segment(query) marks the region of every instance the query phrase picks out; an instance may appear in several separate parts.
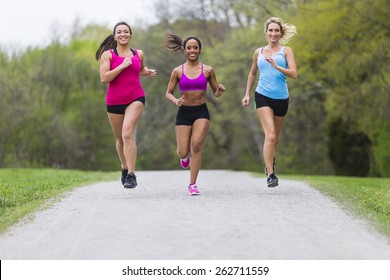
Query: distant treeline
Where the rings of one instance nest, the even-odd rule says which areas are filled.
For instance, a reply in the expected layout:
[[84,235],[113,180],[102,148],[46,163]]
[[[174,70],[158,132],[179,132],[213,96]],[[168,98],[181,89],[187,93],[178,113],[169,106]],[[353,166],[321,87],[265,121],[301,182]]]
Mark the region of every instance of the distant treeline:
[[[288,80],[290,95],[290,106],[277,156],[277,173],[325,174],[390,177],[390,24],[388,18],[389,1],[317,0],[313,1],[271,0],[233,1],[229,0],[201,1],[182,0],[178,5],[170,5],[169,1],[160,1],[156,7],[157,24],[145,27],[129,21],[133,29],[131,46],[144,51],[146,65],[159,71],[157,79],[142,79],[147,96],[146,107],[137,132],[138,153],[137,170],[179,169],[176,151],[174,120],[177,108],[166,100],[165,91],[172,69],[185,61],[184,57],[164,50],[161,45],[168,31],[183,36],[196,35],[203,43],[202,61],[215,69],[218,81],[224,84],[227,89],[224,96],[217,100],[208,95],[211,124],[204,148],[203,169],[263,170],[262,155],[262,132],[254,107],[244,108],[240,104],[245,91],[246,81],[255,49],[266,44],[263,23],[271,16],[277,16],[297,26],[299,32],[288,45],[294,50],[298,72],[298,80]],[[94,61],[94,54],[100,43],[112,31],[110,26],[87,25],[70,31],[70,40],[66,42],[54,38],[50,46],[29,48],[11,55],[9,49],[0,49],[0,167],[49,167],[90,170],[120,170],[114,140],[105,111],[105,87],[100,83],[98,62]]]

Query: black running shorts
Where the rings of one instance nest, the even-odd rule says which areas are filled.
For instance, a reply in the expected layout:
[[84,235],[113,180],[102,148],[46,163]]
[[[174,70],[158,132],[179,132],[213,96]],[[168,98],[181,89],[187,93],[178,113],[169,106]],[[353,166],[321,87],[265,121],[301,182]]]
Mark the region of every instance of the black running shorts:
[[274,111],[274,115],[280,117],[284,117],[287,113],[289,105],[289,98],[285,99],[273,99],[265,96],[256,92],[255,93],[255,103],[256,109],[260,108],[261,107],[269,107]]
[[109,113],[118,114],[125,114],[125,111],[127,107],[131,104],[136,101],[140,101],[141,102],[145,105],[145,98],[144,96],[136,99],[129,103],[120,105],[106,105],[108,114]]
[[196,106],[182,106],[180,107],[176,116],[176,125],[181,125],[192,126],[194,122],[198,119],[202,119],[202,118],[210,120],[210,116],[206,103],[204,103],[204,104]]

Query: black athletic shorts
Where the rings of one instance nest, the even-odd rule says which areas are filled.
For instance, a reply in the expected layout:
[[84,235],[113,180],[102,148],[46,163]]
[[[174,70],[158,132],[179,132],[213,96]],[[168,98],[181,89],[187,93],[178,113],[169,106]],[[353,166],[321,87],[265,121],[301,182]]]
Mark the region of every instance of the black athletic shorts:
[[202,118],[210,120],[210,116],[206,103],[203,104],[198,106],[183,106],[179,107],[178,112],[176,116],[176,125],[181,125],[192,126],[195,121]]
[[136,99],[129,103],[120,105],[106,105],[108,114],[109,113],[118,114],[125,114],[125,111],[127,107],[131,104],[136,101],[140,101],[141,102],[145,105],[145,98],[144,96]]
[[287,113],[289,105],[289,98],[285,99],[273,99],[265,96],[256,92],[255,93],[255,103],[256,109],[260,108],[261,107],[269,107],[274,111],[274,115],[280,117],[284,117]]

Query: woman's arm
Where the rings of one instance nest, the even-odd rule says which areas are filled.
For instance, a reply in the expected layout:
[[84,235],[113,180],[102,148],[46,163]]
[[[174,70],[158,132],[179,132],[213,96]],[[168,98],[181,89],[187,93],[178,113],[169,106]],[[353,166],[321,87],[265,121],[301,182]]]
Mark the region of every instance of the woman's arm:
[[285,47],[285,55],[287,62],[288,68],[283,68],[278,66],[276,69],[283,73],[287,76],[293,79],[296,79],[297,77],[297,72],[295,59],[294,54],[291,48],[289,47]]
[[166,98],[173,103],[178,106],[179,106],[183,105],[184,101],[182,96],[178,99],[174,96],[174,92],[178,81],[179,73],[178,74],[179,69],[177,68],[175,68],[172,72],[170,78],[170,79],[166,92]]
[[247,106],[249,105],[250,95],[251,90],[254,82],[257,76],[257,69],[258,71],[257,63],[259,52],[260,49],[257,49],[254,53],[252,61],[251,69],[250,70],[247,79],[246,89],[244,98],[242,100],[242,104],[243,106]]
[[293,79],[296,79],[297,77],[296,64],[293,52],[291,48],[287,47],[285,47],[284,54],[285,55],[288,67],[286,68],[280,67],[282,66],[277,65],[273,58],[267,58],[266,60],[276,69],[285,75]]
[[157,71],[155,69],[151,69],[147,68],[144,64],[144,54],[142,50],[137,50],[141,61],[141,69],[140,74],[141,76],[156,77],[157,75]]
[[225,89],[224,85],[218,83],[217,81],[216,74],[213,68],[206,66],[205,67],[211,68],[209,69],[210,73],[209,84],[216,97],[220,97],[223,93],[225,90]]
[[126,57],[122,63],[122,64],[117,67],[114,69],[110,70],[110,63],[112,56],[110,51],[105,51],[102,56],[100,62],[100,75],[101,81],[104,85],[112,81],[122,70],[126,68],[132,64],[131,59]]

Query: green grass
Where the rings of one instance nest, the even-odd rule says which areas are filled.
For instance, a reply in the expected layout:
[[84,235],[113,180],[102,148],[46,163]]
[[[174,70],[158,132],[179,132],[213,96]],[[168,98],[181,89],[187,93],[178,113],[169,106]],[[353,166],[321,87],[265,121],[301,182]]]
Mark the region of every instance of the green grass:
[[334,200],[357,216],[365,219],[371,222],[378,231],[390,238],[390,178],[365,178],[347,177],[325,176],[285,176],[284,179],[291,179],[305,182],[322,193],[330,197],[334,198]]
[[119,175],[116,173],[110,173],[86,171],[47,169],[0,169],[0,233],[3,232],[12,225],[20,220],[28,214],[36,210],[49,200],[67,191],[69,191],[77,187],[99,181],[111,181],[116,179]]

